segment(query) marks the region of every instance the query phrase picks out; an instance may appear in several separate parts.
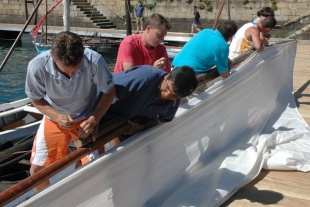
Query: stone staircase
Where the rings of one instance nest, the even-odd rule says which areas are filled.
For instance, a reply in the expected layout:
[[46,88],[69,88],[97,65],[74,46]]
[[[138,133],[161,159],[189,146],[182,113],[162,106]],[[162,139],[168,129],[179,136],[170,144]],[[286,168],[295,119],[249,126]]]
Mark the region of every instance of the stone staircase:
[[294,38],[304,40],[310,40],[310,23],[309,25],[305,25],[302,29],[295,32],[295,34],[291,35],[290,38]]
[[71,0],[72,4],[73,5],[83,13],[95,26],[99,28],[104,29],[116,28],[116,26],[108,19],[102,14],[92,5],[86,0]]

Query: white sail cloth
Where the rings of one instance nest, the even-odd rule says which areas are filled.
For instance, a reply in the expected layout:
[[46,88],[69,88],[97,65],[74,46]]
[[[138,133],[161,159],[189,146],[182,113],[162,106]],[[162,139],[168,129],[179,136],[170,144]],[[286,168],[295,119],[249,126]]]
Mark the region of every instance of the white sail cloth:
[[309,139],[309,128],[301,118],[296,109],[292,92],[293,67],[296,51],[296,41],[266,48],[263,52],[257,53],[239,67],[236,72],[226,79],[217,81],[211,88],[207,89],[180,107],[175,119],[169,123],[160,125],[138,134],[122,143],[118,149],[111,149],[102,156],[24,202],[20,206],[105,206],[113,207],[164,206],[170,207],[175,206],[219,206],[240,188],[255,178],[263,167],[270,169],[293,169],[308,171],[310,165],[309,161],[310,145],[304,140]]

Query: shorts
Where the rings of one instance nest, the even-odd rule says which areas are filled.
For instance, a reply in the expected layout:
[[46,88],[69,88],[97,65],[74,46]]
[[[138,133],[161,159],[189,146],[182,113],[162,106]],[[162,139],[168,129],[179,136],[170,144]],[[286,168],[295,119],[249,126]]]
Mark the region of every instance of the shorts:
[[31,157],[30,162],[35,165],[42,166],[48,166],[57,161],[63,158],[67,155],[68,150],[68,146],[70,142],[70,139],[76,140],[79,138],[77,129],[81,126],[79,125],[85,120],[74,122],[74,129],[64,129],[60,127],[57,122],[52,121],[45,117],[44,117],[40,125],[34,140]]
[[200,23],[194,23],[191,25],[195,28],[200,28],[198,29],[202,28]]
[[136,17],[136,25],[143,25],[144,23],[144,18],[142,17]]

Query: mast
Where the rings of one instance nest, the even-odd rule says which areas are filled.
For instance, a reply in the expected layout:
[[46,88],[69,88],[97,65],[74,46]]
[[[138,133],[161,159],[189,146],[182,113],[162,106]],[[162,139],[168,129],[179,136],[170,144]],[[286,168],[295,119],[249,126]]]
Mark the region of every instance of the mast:
[[66,31],[70,31],[70,4],[71,0],[63,0],[63,9],[64,7],[63,11],[64,9],[63,14],[63,22],[64,26],[63,30]]
[[126,32],[127,36],[132,34],[132,30],[131,15],[130,17],[131,12],[130,9],[131,11],[130,4],[130,0],[125,0],[125,4],[126,16]]
[[46,10],[45,13],[46,17],[45,22],[45,45],[47,45],[47,37],[48,33],[47,28],[47,21],[48,23],[47,19],[48,20],[47,16],[48,12],[48,7],[47,0],[45,2],[46,6]]

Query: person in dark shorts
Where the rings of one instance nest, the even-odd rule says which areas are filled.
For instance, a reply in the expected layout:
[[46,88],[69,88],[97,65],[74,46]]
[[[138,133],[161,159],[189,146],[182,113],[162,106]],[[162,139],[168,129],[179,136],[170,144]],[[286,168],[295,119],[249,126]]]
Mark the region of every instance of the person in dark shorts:
[[135,7],[134,12],[136,20],[137,32],[138,34],[141,29],[141,32],[143,32],[144,18],[144,10],[145,10],[144,6],[143,6],[141,1],[138,1],[138,5]]

